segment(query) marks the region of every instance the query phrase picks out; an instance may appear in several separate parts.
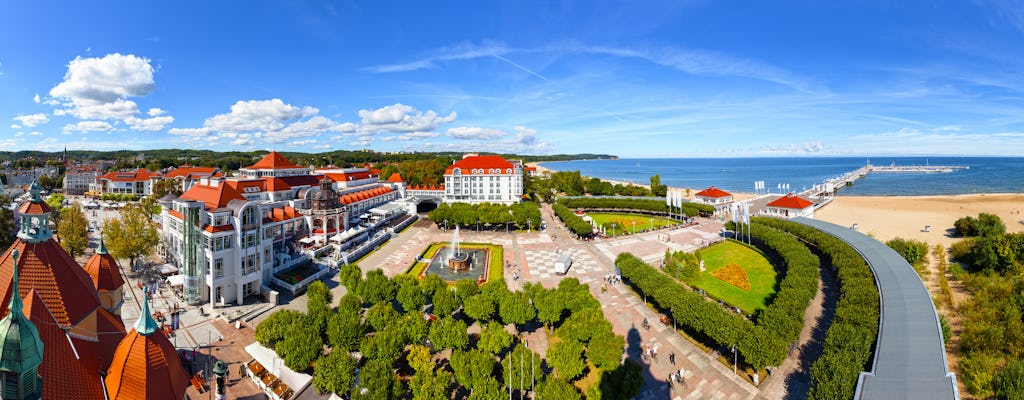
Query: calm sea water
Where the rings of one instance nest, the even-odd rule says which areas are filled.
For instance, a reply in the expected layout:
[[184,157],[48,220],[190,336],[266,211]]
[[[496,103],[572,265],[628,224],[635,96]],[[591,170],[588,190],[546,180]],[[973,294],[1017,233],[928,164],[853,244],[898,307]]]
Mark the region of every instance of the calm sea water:
[[[590,160],[542,163],[545,167],[558,171],[579,171],[586,176],[648,184],[650,175],[660,174],[663,183],[673,187],[687,187],[699,189],[714,185],[727,191],[754,192],[754,181],[764,180],[766,188],[778,193],[777,185],[788,183],[791,191],[797,191],[866,165],[867,159],[860,157],[855,158],[827,157],[803,158],[711,158]],[[985,193],[1024,193],[1024,158],[948,157],[875,157],[869,159],[873,165],[888,165],[894,162],[898,165],[966,165],[971,169],[945,173],[872,173],[839,192],[845,195],[927,195]]]

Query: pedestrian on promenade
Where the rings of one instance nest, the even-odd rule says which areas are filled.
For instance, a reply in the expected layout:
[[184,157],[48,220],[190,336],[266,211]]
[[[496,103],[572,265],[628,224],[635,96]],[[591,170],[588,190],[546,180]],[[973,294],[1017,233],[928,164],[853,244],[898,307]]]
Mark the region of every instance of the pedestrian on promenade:
[[669,356],[669,360],[672,365],[675,365],[675,353],[673,352],[671,352]]

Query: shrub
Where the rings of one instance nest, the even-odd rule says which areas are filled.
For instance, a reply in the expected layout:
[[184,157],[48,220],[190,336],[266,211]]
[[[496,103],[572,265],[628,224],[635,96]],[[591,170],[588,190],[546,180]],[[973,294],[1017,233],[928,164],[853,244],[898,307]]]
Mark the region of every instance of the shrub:
[[575,234],[579,236],[588,236],[593,234],[593,227],[572,211],[566,207],[560,204],[554,204],[552,208],[556,215],[565,223],[567,228],[571,230]]

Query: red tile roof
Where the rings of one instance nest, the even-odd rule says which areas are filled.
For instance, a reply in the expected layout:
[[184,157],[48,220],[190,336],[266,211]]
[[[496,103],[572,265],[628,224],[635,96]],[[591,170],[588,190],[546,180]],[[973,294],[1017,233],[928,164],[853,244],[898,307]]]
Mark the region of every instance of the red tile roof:
[[196,178],[213,176],[218,169],[214,167],[192,167],[184,165],[174,170],[166,173],[163,177],[168,178],[183,177],[192,179]]
[[148,181],[152,177],[160,175],[144,168],[140,168],[134,171],[122,171],[110,172],[100,176],[99,179],[104,179],[112,181],[129,182]]
[[173,346],[160,329],[148,335],[141,335],[133,328],[121,342],[117,348],[107,374],[105,381],[110,400],[142,399],[151,400],[180,400],[184,398],[186,388],[189,384],[189,379],[184,370]]
[[290,206],[286,206],[282,208],[275,208],[271,210],[268,219],[267,217],[268,222],[281,222],[301,217],[302,215],[297,212],[296,209]]
[[792,193],[790,193],[767,204],[767,206],[772,207],[792,209],[803,209],[814,205],[814,203],[808,200],[802,198]]
[[268,192],[273,192],[289,190],[291,189],[291,186],[282,179],[274,177],[269,177],[265,179],[266,182],[265,187]]
[[369,189],[353,193],[340,196],[340,201],[344,204],[350,204],[380,196],[392,192],[393,190],[387,187],[376,187],[378,188]]
[[82,267],[78,265],[72,257],[52,239],[36,244],[26,242],[19,238],[0,258],[0,307],[5,311],[11,295],[10,290],[12,282],[13,270],[11,252],[16,248],[20,253],[18,261],[19,290],[24,299],[27,295],[28,291],[34,289],[45,303],[57,322],[64,327],[69,327],[77,324],[94,312],[100,305],[98,294],[92,280]]
[[104,400],[104,394],[99,371],[104,366],[100,366],[100,356],[97,352],[96,343],[68,336],[61,328],[48,308],[45,301],[37,291],[30,289],[24,300],[24,308],[26,315],[36,326],[44,346],[43,360],[38,372],[43,380],[42,399],[67,399]]
[[105,309],[101,308],[97,311],[97,334],[99,340],[97,346],[100,365],[107,366],[112,362],[115,351],[120,342],[126,335],[126,330],[121,318],[111,313]]
[[712,186],[695,194],[695,196],[707,197],[712,198],[720,198],[724,197],[733,196],[731,194],[715,187],[716,186]]
[[392,175],[387,179],[387,182],[392,183],[400,183],[404,182],[400,174],[400,173],[395,172],[397,173],[390,174]]
[[178,219],[183,221],[183,217],[182,213],[176,210],[170,209],[169,211],[168,209],[168,214]]
[[217,226],[210,225],[206,225],[203,230],[210,233],[215,233],[228,232],[233,230],[233,225],[229,224]]
[[119,271],[119,268],[114,258],[109,254],[102,254],[96,253],[85,264],[84,269],[91,278],[96,288],[100,292],[112,291],[120,289],[125,282]]
[[42,214],[46,213],[51,212],[51,209],[47,203],[43,202],[35,202],[27,201],[22,203],[18,210],[18,214]]
[[499,174],[505,174],[507,169],[514,169],[513,165],[502,157],[494,155],[487,155],[481,156],[470,156],[457,161],[446,169],[445,175],[452,175],[454,168],[461,168],[461,174],[467,175],[471,174],[473,169],[483,169],[483,174],[488,174],[489,169],[495,168],[500,170]]
[[446,190],[444,185],[414,185],[409,187],[408,186],[407,190],[427,190],[442,191]]
[[335,182],[343,182],[367,179],[375,177],[370,171],[362,171],[345,173],[343,172],[333,172],[317,171],[323,173],[330,179]]
[[228,184],[222,184],[215,186],[197,184],[181,195],[180,199],[196,201],[200,201],[204,203],[207,209],[216,209],[225,207],[232,200],[247,200]]
[[247,179],[245,180],[227,180],[222,183],[230,186],[239,193],[250,193],[254,192],[246,189],[255,188],[257,192],[262,192],[266,190],[266,181],[262,179]]
[[275,169],[293,169],[304,168],[297,165],[288,160],[278,152],[272,151],[254,164],[244,168],[247,169],[262,169],[266,170]]

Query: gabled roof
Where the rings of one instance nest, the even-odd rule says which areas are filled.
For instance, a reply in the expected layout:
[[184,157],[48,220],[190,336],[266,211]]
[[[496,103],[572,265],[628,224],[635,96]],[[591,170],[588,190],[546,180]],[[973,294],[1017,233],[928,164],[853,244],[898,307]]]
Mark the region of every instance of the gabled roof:
[[265,180],[265,185],[266,191],[271,192],[283,191],[290,190],[291,186],[282,179],[277,177],[267,177]]
[[462,174],[469,175],[473,169],[483,169],[483,174],[489,174],[488,169],[500,169],[500,174],[505,174],[507,169],[514,168],[513,164],[504,159],[503,157],[494,155],[477,155],[473,156],[469,156],[457,161],[446,169],[445,175],[452,175],[454,168],[460,168]]
[[222,184],[215,186],[197,184],[181,195],[179,199],[198,201],[202,201],[205,205],[206,209],[216,209],[226,207],[229,201],[234,200],[247,200],[228,184]]
[[98,294],[90,277],[61,246],[51,239],[36,243],[30,243],[19,239],[0,257],[0,299],[2,310],[6,313],[7,303],[10,299],[13,273],[13,263],[11,252],[16,249],[19,251],[18,266],[19,288],[20,295],[25,298],[31,288],[35,290],[57,322],[64,327],[69,327],[77,324],[94,312],[100,305]]
[[115,260],[106,250],[103,239],[101,238],[100,245],[96,253],[88,260],[84,266],[85,270],[92,279],[97,291],[102,292],[111,291],[120,289],[125,282],[120,273],[119,268]]
[[401,177],[400,173],[396,172],[395,171],[387,180],[387,182],[392,183],[400,183],[404,182],[403,178]]
[[26,315],[36,326],[44,346],[43,361],[38,371],[44,383],[42,395],[43,399],[67,399],[104,400],[104,393],[99,372],[102,367],[95,343],[70,336],[63,331],[47,306],[44,298],[36,290],[30,290],[24,300]]
[[803,209],[814,205],[814,203],[798,196],[792,193],[790,193],[785,196],[779,198],[767,204],[768,207],[772,207],[792,209]]
[[198,167],[182,166],[172,171],[168,172],[163,176],[166,178],[185,177],[184,178],[194,179],[202,177],[209,177],[218,174],[218,168],[212,167]]
[[99,179],[104,179],[112,181],[125,182],[149,181],[151,177],[158,176],[160,175],[144,168],[140,168],[134,171],[121,171],[109,172],[99,177]]
[[720,198],[724,197],[733,196],[731,194],[720,189],[714,186],[712,186],[695,194],[695,196],[698,196],[712,198]]
[[303,167],[297,165],[288,160],[278,152],[272,151],[254,164],[243,169],[255,170],[260,169],[264,170],[285,169],[298,169]]

